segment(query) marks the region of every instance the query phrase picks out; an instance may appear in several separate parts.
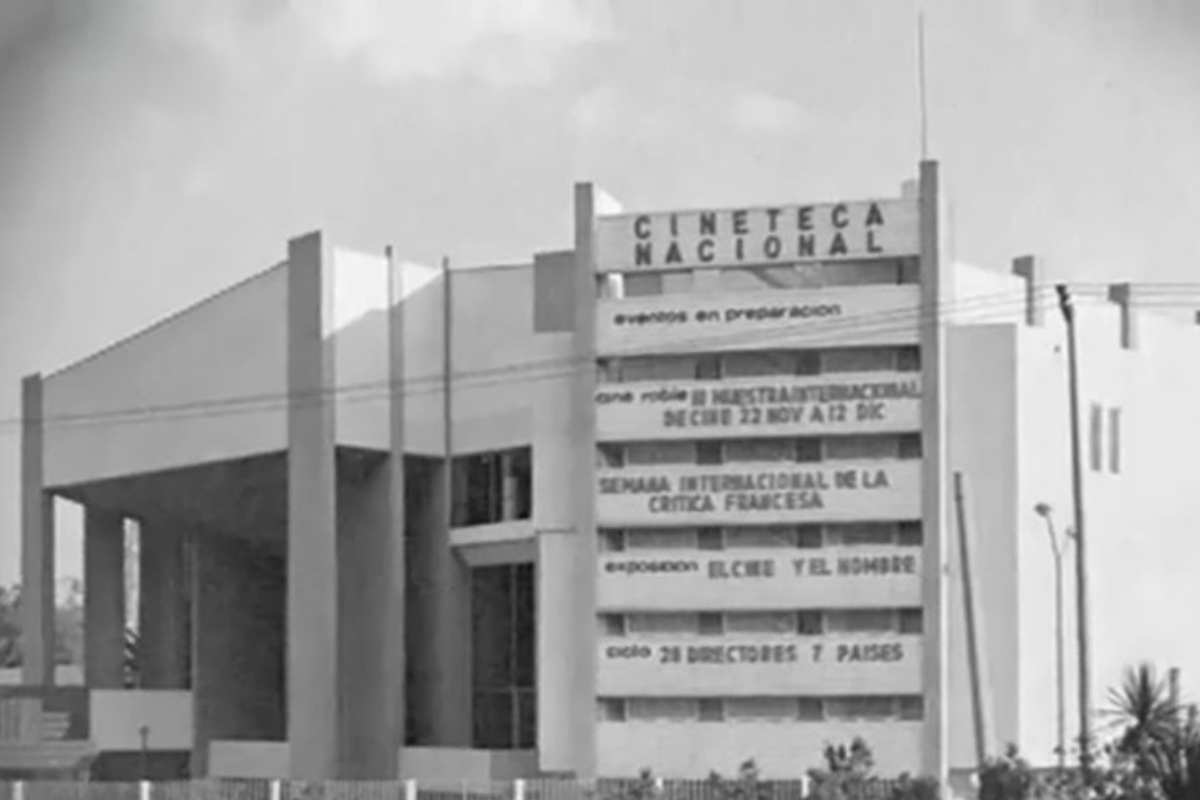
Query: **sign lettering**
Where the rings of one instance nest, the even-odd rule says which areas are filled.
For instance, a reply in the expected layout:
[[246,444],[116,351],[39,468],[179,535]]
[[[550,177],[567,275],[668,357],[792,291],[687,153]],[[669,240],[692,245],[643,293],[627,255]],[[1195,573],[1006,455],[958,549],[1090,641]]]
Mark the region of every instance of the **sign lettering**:
[[741,379],[682,384],[606,384],[595,393],[598,435],[603,439],[647,438],[656,435],[666,439],[679,438],[779,435],[841,431],[882,432],[914,431],[920,428],[921,379],[907,372],[881,376],[849,376],[837,381],[818,378],[784,378],[753,382]]
[[887,468],[872,468],[746,472],[682,475],[676,478],[666,475],[608,475],[599,478],[600,495],[631,494],[646,496],[646,509],[651,513],[711,513],[719,510],[740,512],[824,509],[826,494],[834,490],[854,489],[875,490],[890,488],[890,481]]
[[604,650],[605,658],[611,660],[632,660],[651,661],[667,665],[697,665],[718,666],[748,664],[789,664],[804,661],[811,663],[833,662],[839,664],[872,663],[897,663],[907,658],[903,642],[845,642],[813,644],[807,651],[796,642],[780,642],[724,644],[666,644],[655,647],[638,643],[606,646]]
[[609,216],[598,219],[596,241],[597,270],[604,272],[664,271],[669,270],[892,257],[919,253],[917,202],[911,198],[847,203]]

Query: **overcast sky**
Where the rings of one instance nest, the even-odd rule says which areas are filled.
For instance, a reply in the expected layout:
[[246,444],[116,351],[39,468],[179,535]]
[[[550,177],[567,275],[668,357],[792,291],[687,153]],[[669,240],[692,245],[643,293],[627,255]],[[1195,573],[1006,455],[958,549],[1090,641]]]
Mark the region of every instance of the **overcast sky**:
[[[7,0],[0,13],[0,584],[17,578],[17,417],[21,374],[54,370],[278,260],[288,237],[320,226],[346,246],[376,251],[389,242],[409,259],[507,260],[570,244],[571,182],[593,179],[631,209],[892,195],[917,170],[918,134],[915,56],[916,1],[706,0],[437,0]],[[1040,252],[1058,276],[1084,279],[1200,280],[1200,4],[1190,0],[946,0],[926,3],[931,154],[942,162],[954,203],[954,247],[959,258],[1002,269],[1018,253]],[[79,573],[78,532],[68,529],[60,571]]]

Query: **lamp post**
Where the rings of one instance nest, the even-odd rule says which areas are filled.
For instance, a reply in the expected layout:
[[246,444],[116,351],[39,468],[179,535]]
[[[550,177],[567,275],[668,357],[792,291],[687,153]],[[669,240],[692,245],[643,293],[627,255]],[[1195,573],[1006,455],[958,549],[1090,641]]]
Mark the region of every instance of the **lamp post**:
[[1062,556],[1073,535],[1069,528],[1064,531],[1066,537],[1060,538],[1056,533],[1053,517],[1053,510],[1049,504],[1039,502],[1034,509],[1037,514],[1044,519],[1054,559],[1055,583],[1055,630],[1057,705],[1057,760],[1059,771],[1065,769],[1066,750],[1065,735],[1065,669],[1064,646],[1063,568]]

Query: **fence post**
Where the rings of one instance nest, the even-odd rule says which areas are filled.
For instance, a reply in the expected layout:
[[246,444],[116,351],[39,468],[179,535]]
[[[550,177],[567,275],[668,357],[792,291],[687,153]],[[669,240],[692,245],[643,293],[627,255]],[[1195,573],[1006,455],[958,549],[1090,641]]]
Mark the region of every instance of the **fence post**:
[[514,782],[514,800],[525,800],[526,792],[526,782],[522,779],[516,779]]
[[278,779],[272,779],[269,783],[269,800],[281,800],[282,794],[281,781]]
[[147,780],[141,780],[139,783],[139,800],[151,800],[151,783]]
[[663,778],[660,776],[654,779],[654,789],[656,794],[661,795],[663,792],[665,783]]
[[404,782],[404,794],[405,800],[417,800],[418,793],[417,792],[417,781],[414,779],[409,779]]
[[22,780],[17,780],[13,785],[13,789],[12,796],[13,800],[25,800],[25,782]]
[[806,798],[809,796],[811,788],[811,782],[810,778],[806,773],[800,777],[800,782],[802,797]]

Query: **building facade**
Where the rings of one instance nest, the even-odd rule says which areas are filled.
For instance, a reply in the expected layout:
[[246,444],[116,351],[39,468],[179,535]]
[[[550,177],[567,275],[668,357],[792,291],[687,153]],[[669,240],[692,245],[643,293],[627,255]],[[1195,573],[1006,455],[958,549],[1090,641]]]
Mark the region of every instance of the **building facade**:
[[[541,774],[705,776],[753,757],[769,777],[797,777],[819,762],[824,745],[865,737],[882,772],[946,775],[976,759],[962,576],[973,576],[986,750],[1016,742],[1035,763],[1053,763],[1058,702],[1053,559],[1036,503],[1049,504],[1059,531],[1071,521],[1069,423],[1061,321],[1037,259],[1019,258],[1009,274],[950,263],[943,248],[937,164],[922,163],[918,177],[883,199],[757,208],[629,214],[593,185],[576,186],[574,246],[513,265],[441,269],[337,251],[318,233],[291,241],[285,262],[86,360],[24,384],[22,520],[26,696],[40,686],[47,707],[80,709],[69,729],[95,744],[99,772],[117,775],[134,763],[163,774],[375,778],[506,778]],[[1133,659],[1200,667],[1196,646],[1142,620],[1154,610],[1200,599],[1180,569],[1200,548],[1188,531],[1200,510],[1188,470],[1162,470],[1163,452],[1200,436],[1188,408],[1200,344],[1195,327],[1157,317],[1139,286],[1079,287],[1095,697]],[[87,608],[85,687],[51,687],[55,509],[68,501],[84,508]],[[139,634],[134,679],[126,677],[124,539],[131,519],[140,539]],[[1066,639],[1066,719],[1075,720],[1074,637]],[[959,551],[960,517],[971,546],[967,562]]]

